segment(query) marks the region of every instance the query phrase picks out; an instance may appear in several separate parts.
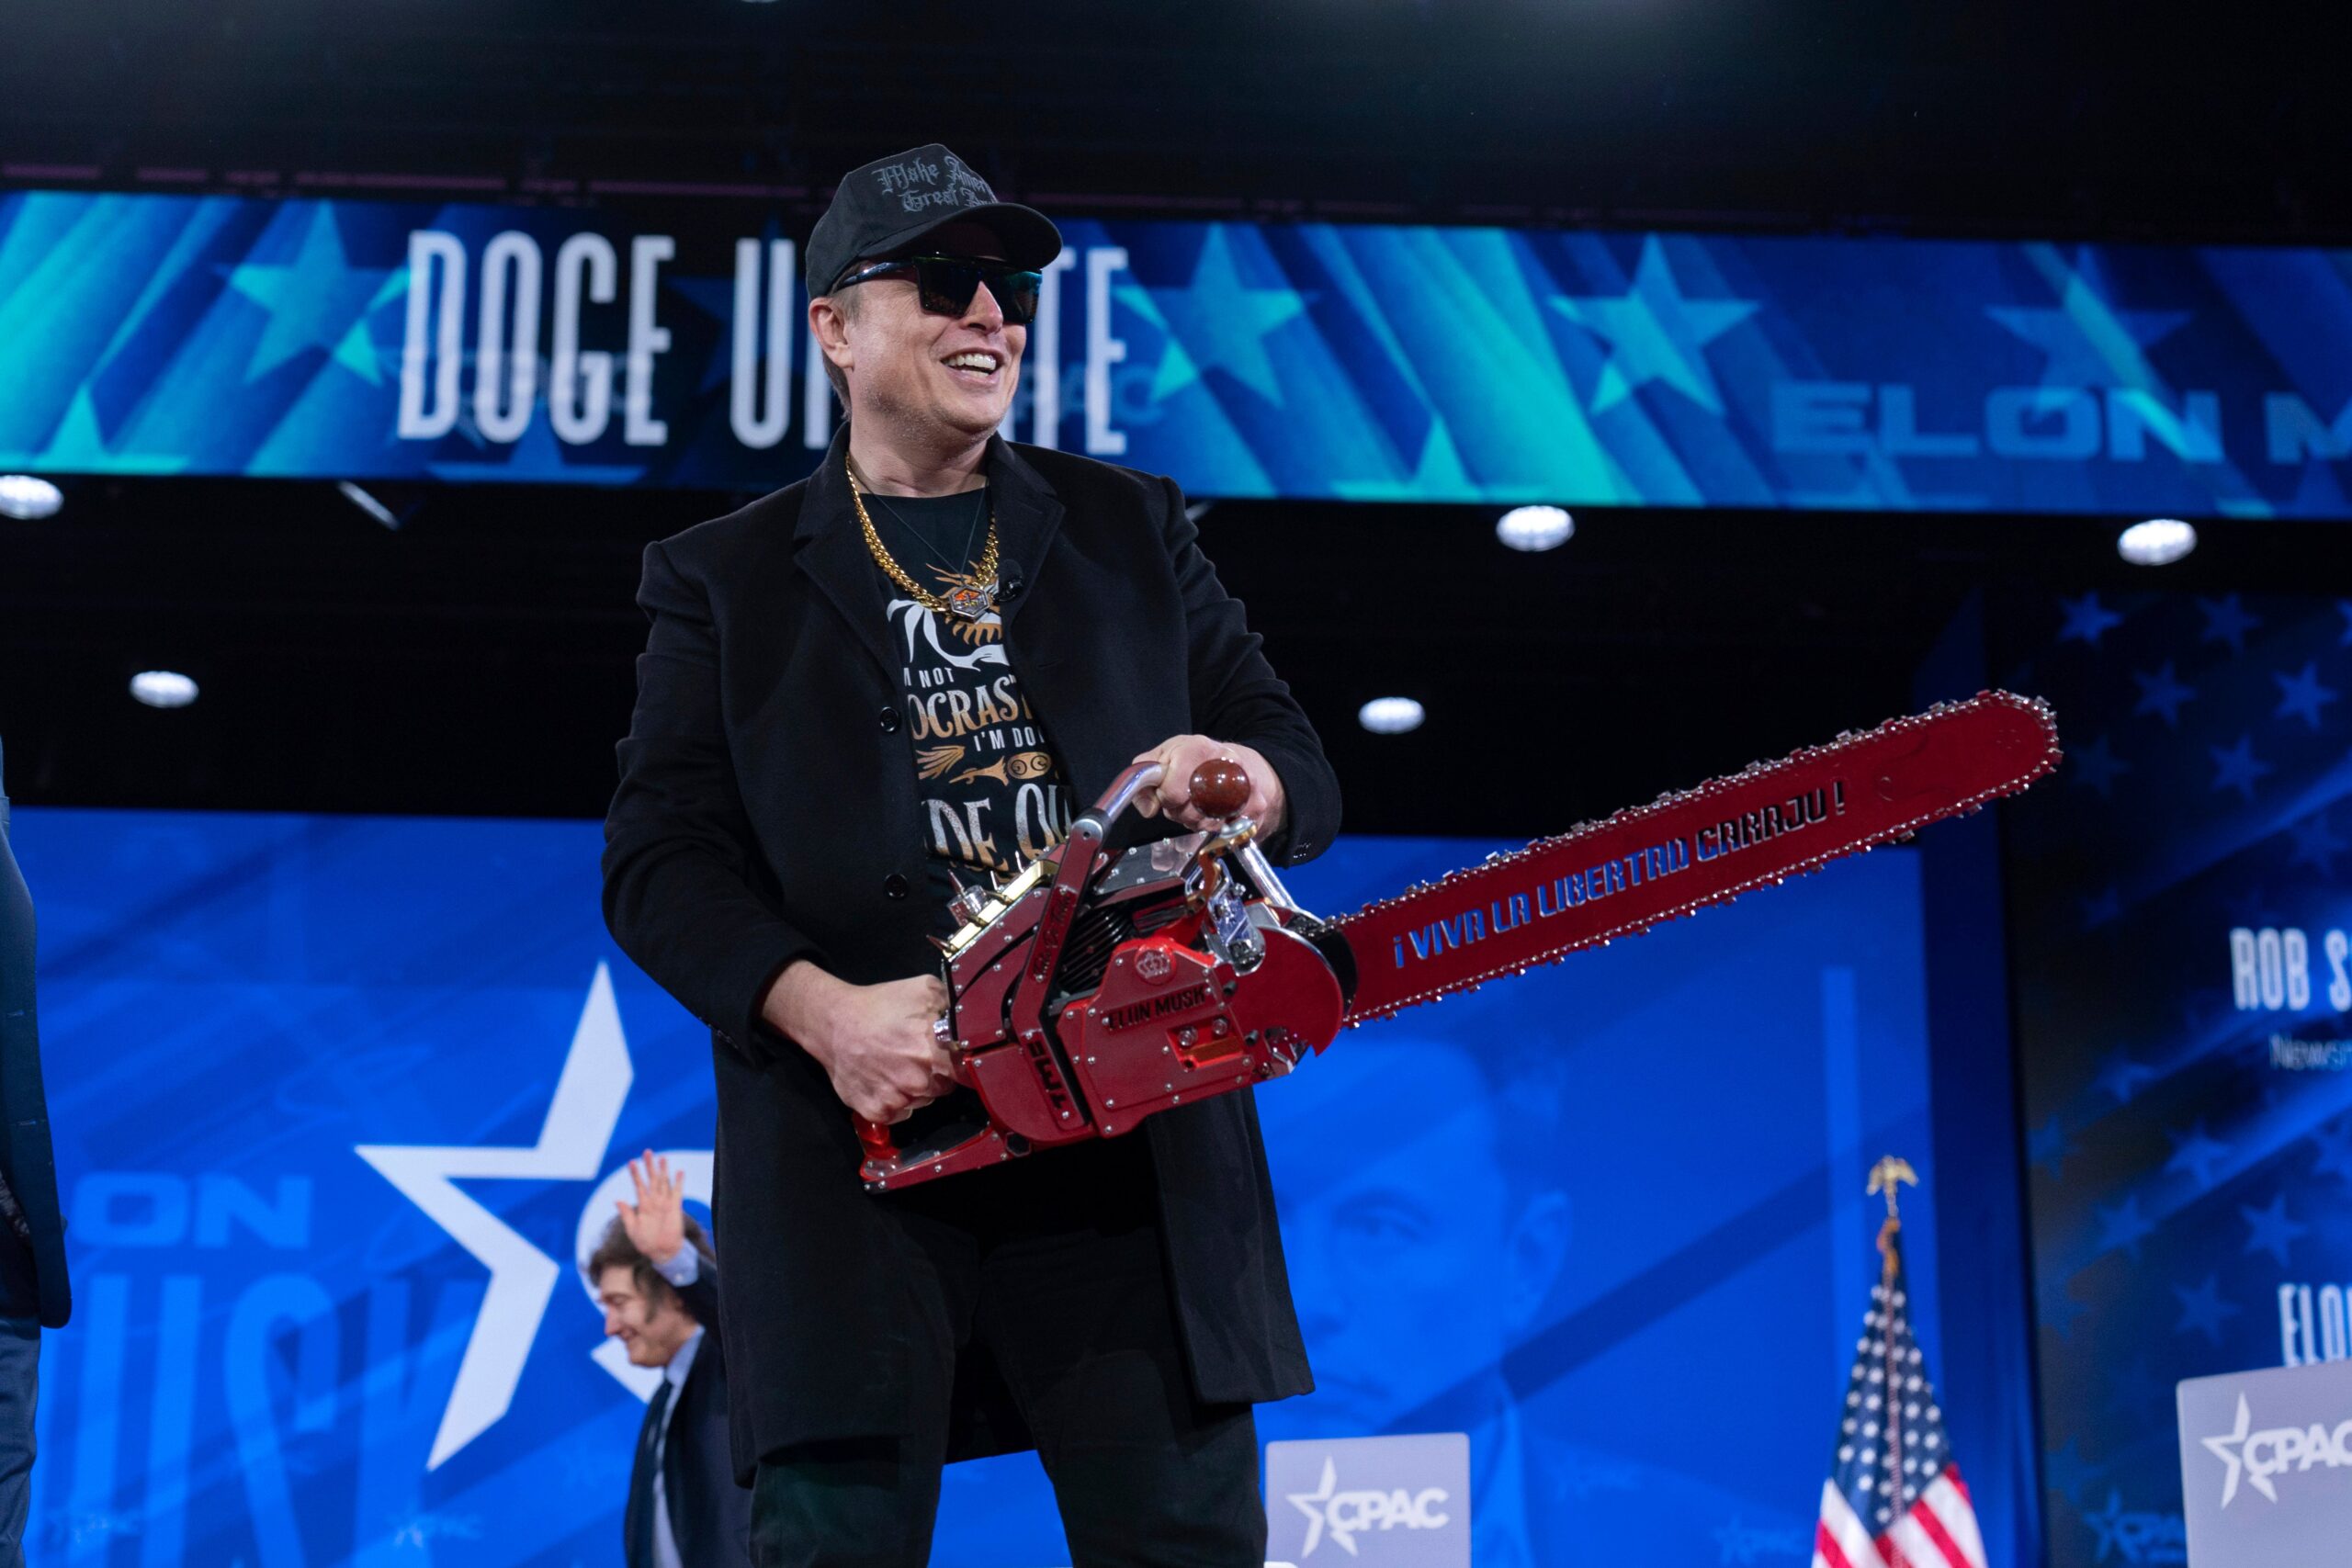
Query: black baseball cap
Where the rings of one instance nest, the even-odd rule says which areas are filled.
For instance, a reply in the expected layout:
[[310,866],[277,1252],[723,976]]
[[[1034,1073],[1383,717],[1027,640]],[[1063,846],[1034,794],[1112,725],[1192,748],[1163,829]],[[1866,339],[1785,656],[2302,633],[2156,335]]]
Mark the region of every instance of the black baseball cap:
[[1061,253],[1061,236],[1050,220],[1029,207],[999,201],[988,183],[943,144],[933,143],[865,164],[843,177],[811,234],[804,253],[804,275],[810,298],[825,294],[852,264],[862,258],[886,258],[916,251],[932,232],[953,222],[977,223],[989,229],[999,240],[1004,260],[1022,269],[1043,268]]

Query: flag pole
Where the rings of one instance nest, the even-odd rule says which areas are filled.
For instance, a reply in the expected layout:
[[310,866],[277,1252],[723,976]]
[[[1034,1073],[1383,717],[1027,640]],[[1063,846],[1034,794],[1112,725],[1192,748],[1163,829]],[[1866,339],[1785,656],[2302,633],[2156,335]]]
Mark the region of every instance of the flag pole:
[[1903,1484],[1901,1393],[1894,1337],[1891,1330],[1895,1306],[1897,1265],[1895,1243],[1900,1232],[1899,1190],[1901,1183],[1919,1184],[1915,1170],[1901,1157],[1889,1153],[1871,1168],[1867,1192],[1883,1197],[1887,1213],[1875,1243],[1882,1256],[1882,1285],[1879,1307],[1885,1415],[1884,1434],[1889,1472],[1899,1503]]

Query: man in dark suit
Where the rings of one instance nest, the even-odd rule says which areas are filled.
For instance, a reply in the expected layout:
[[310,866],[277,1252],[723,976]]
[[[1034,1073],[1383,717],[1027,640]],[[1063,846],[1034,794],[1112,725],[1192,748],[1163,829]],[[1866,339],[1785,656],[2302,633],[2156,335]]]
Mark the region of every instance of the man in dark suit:
[[605,913],[624,950],[714,1031],[718,1115],[715,1213],[730,1240],[724,1312],[738,1474],[753,1487],[753,1556],[761,1564],[922,1563],[945,1461],[1035,1446],[1048,1471],[1076,1563],[1260,1563],[1265,1538],[1251,1404],[1309,1390],[1251,1098],[1224,1095],[1150,1119],[1143,1131],[883,1196],[863,1191],[850,1111],[884,1122],[944,1114],[960,1095],[931,1030],[945,1000],[929,936],[945,932],[944,874],[983,875],[1035,855],[1133,759],[1155,757],[1167,772],[1148,807],[1196,828],[1186,784],[1197,762],[1223,754],[1245,766],[1270,856],[1293,864],[1328,847],[1338,829],[1339,792],[1313,730],[1204,556],[1172,481],[1001,439],[1039,283],[1061,242],[1043,215],[1002,202],[947,149],[932,145],[846,175],[805,250],[810,329],[850,416],[813,477],[647,549],[639,600],[652,624],[605,837]]
[[0,771],[0,1568],[22,1568],[22,1537],[28,1513],[40,1327],[62,1327],[70,1314],[71,1303],[47,1114],[35,1007],[36,931],[33,904],[11,848],[5,773]]
[[633,1365],[663,1370],[640,1429],[623,1524],[627,1568],[742,1568],[748,1562],[749,1495],[735,1483],[729,1450],[727,1377],[723,1347],[717,1336],[718,1270],[699,1224],[683,1213],[683,1178],[650,1150],[629,1167],[637,1201],[625,1201],[584,1267],[605,1312],[605,1334],[622,1342]]

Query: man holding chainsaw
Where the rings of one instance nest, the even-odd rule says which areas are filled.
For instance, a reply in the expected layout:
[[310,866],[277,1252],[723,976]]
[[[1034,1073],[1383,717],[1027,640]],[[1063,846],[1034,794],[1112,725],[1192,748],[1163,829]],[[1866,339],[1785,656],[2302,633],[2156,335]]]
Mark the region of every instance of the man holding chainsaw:
[[738,1477],[753,1487],[752,1556],[766,1564],[917,1564],[926,1560],[944,1461],[1035,1446],[1049,1472],[1075,1563],[1258,1564],[1265,1544],[1251,1405],[1309,1389],[1251,1097],[1225,1094],[1151,1118],[1136,1135],[1090,1141],[905,1192],[866,1193],[851,1113],[906,1129],[964,1112],[933,1024],[947,1001],[931,939],[952,930],[952,877],[991,879],[1057,842],[1074,813],[1136,759],[1165,765],[1144,809],[1201,827],[1186,784],[1198,762],[1227,756],[1247,770],[1261,843],[1278,865],[1311,859],[1337,832],[1340,795],[1315,733],[1204,558],[1172,481],[1001,439],[1045,268],[1061,242],[1042,214],[1004,202],[945,148],[930,145],[846,175],[806,248],[809,328],[849,416],[815,475],[646,550],[639,600],[652,624],[606,831],[605,913],[620,945],[713,1030],[719,1117],[715,1216],[730,1241],[721,1306]]

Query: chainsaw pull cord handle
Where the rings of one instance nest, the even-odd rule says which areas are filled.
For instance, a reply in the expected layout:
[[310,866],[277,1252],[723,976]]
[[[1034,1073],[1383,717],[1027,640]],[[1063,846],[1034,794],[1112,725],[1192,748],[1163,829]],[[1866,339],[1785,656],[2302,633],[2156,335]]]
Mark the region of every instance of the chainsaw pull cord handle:
[[[1115,777],[1091,814],[1101,826],[1103,835],[1144,791],[1158,785],[1165,776],[1165,768],[1155,761],[1134,763]],[[865,1159],[888,1163],[899,1153],[888,1126],[853,1113],[853,1124]],[[1055,883],[1080,886],[1091,876],[1091,864],[1079,863],[1061,866]],[[933,1022],[934,1037],[943,1047],[953,1045],[954,1037],[949,1019],[945,1015]],[[1196,794],[1208,763],[1193,774]],[[1241,800],[1247,802],[1246,774]],[[1091,862],[1091,852],[1080,858]]]

